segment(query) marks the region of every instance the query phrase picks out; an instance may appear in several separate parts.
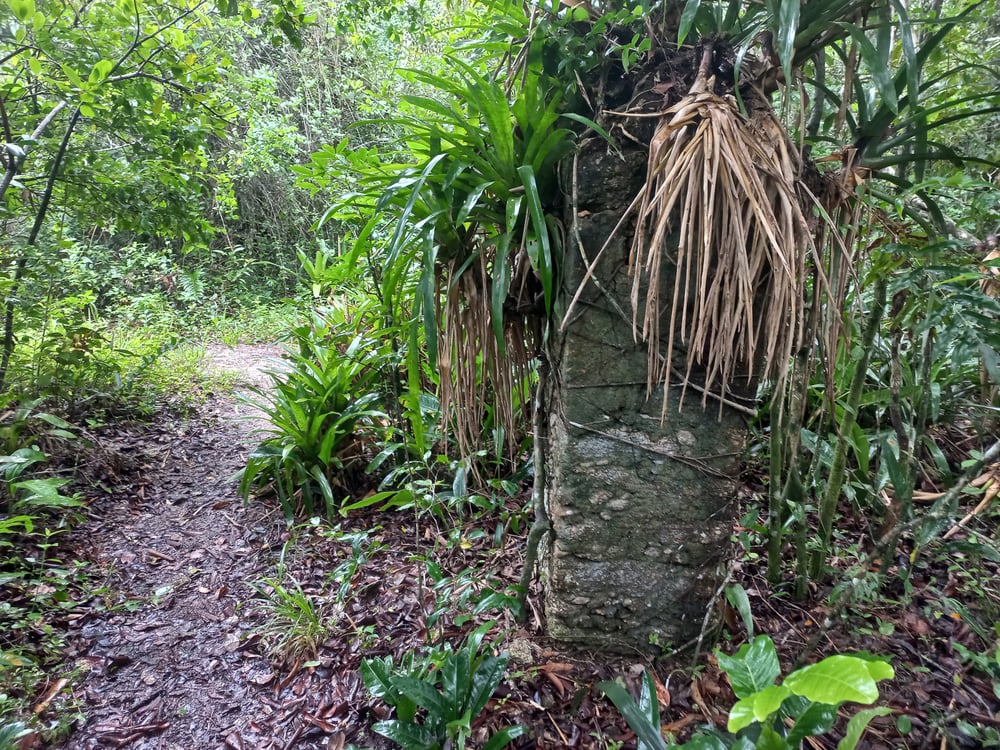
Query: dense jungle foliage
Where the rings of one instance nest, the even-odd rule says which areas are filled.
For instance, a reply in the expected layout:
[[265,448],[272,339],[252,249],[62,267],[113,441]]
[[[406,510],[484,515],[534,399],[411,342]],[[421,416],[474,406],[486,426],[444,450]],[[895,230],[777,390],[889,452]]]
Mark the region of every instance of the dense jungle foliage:
[[[961,660],[993,687],[976,719],[943,705],[910,743],[907,717],[893,714],[888,748],[1000,746],[1000,594],[996,577],[1000,441],[1000,15],[995,0],[535,1],[211,0],[6,0],[1,12],[0,277],[0,749],[56,740],[69,723],[39,702],[59,672],[63,643],[58,622],[95,583],[58,549],[60,536],[86,519],[90,486],[73,471],[107,424],[191,409],[218,384],[198,369],[205,341],[284,342],[283,363],[254,397],[271,424],[239,479],[243,498],[278,503],[289,525],[382,509],[452,527],[519,504],[495,534],[531,526],[534,407],[546,337],[571,314],[575,299],[560,297],[560,257],[578,251],[563,218],[570,201],[565,165],[581,143],[651,151],[645,189],[632,201],[628,231],[636,280],[656,278],[665,247],[693,281],[687,289],[634,292],[635,336],[650,342],[650,370],[635,376],[660,389],[700,368],[721,398],[734,374],[753,368],[759,384],[746,463],[748,496],[732,538],[735,557],[781,600],[815,603],[827,618],[784,681],[772,640],[756,633],[746,587],[731,579],[723,612],[746,638],[736,655],[712,655],[736,697],[726,728],[677,736],[696,748],[800,747],[827,733],[850,749],[890,708],[840,709],[846,703],[874,704],[894,669],[876,655],[810,657],[833,622],[870,629],[872,608],[926,605],[968,627]],[[463,637],[404,660],[379,656],[361,664],[363,683],[392,710],[372,731],[404,747],[531,747],[525,727],[506,727],[485,739],[472,730],[506,673],[501,634],[470,622]],[[667,747],[651,670],[632,694],[618,682],[601,683],[644,748]],[[259,594],[307,615],[288,624],[303,659],[320,648],[315,598],[290,576],[257,583]],[[477,612],[503,608],[522,621],[534,570],[531,534],[521,585],[482,593]],[[360,556],[335,597],[347,599]]]

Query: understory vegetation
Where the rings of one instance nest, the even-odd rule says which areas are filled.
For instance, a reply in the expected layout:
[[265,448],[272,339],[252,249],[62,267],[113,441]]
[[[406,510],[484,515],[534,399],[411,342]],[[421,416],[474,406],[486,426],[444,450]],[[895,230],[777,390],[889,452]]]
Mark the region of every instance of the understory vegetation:
[[[244,502],[276,504],[288,528],[272,567],[248,584],[262,624],[253,636],[269,663],[293,675],[317,667],[332,638],[353,643],[374,708],[357,737],[408,748],[549,747],[515,699],[518,683],[543,678],[576,731],[585,698],[614,706],[615,725],[584,728],[567,746],[610,748],[1000,747],[1000,221],[1000,15],[995,0],[809,0],[649,2],[276,0],[270,3],[133,0],[100,3],[9,0],[0,11],[5,47],[0,87],[3,334],[0,343],[0,750],[58,744],[85,718],[66,633],[75,618],[143,606],[116,593],[114,577],[68,555],[63,539],[92,520],[104,479],[88,470],[109,425],[197,412],[207,399],[230,390],[238,373],[205,373],[206,344],[281,344],[268,381],[244,396],[268,421],[235,484]],[[647,181],[614,231],[629,236],[633,335],[649,345],[648,391],[685,386],[685,409],[718,409],[736,378],[756,384],[747,413],[749,439],[728,555],[733,563],[696,644],[659,644],[638,670],[619,660],[599,684],[575,684],[564,675],[574,655],[512,656],[512,644],[543,636],[536,562],[544,523],[540,406],[552,387],[546,346],[579,304],[580,290],[562,288],[561,259],[580,250],[570,216],[580,216],[568,165],[584,143],[612,152],[649,151]],[[393,645],[361,611],[370,578],[392,579],[384,524],[424,551],[405,550],[419,580],[420,635]],[[944,696],[929,676],[947,663],[954,692]],[[317,544],[335,546],[319,572],[307,560]],[[661,287],[663,261],[678,270],[673,288]]]

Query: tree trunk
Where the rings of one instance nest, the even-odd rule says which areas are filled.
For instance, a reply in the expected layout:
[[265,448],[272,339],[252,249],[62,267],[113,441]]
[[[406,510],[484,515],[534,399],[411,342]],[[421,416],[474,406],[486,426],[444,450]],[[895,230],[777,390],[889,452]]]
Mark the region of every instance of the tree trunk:
[[[546,500],[551,529],[544,549],[545,603],[549,633],[557,639],[608,650],[656,653],[698,638],[705,616],[725,575],[729,559],[737,475],[746,438],[745,416],[712,400],[702,409],[701,394],[689,387],[683,412],[676,411],[681,387],[673,386],[665,421],[661,421],[662,386],[647,397],[647,347],[633,336],[628,249],[634,222],[621,228],[607,247],[563,330],[553,330],[547,355],[553,372],[547,397]],[[620,159],[595,140],[584,148],[566,184],[566,194],[574,197],[565,217],[568,231],[563,268],[561,315],[645,178],[647,153],[633,150]],[[668,316],[670,300],[663,301]]]

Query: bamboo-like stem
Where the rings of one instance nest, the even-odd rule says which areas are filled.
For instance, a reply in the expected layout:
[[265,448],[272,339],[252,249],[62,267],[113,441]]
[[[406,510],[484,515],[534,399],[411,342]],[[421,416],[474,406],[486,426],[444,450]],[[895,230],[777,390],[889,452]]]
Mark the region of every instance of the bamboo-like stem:
[[846,473],[846,461],[848,449],[848,437],[856,424],[857,414],[866,378],[871,350],[885,311],[887,282],[881,275],[875,283],[872,305],[861,344],[862,354],[856,364],[842,423],[839,427],[837,440],[829,474],[827,489],[820,505],[819,522],[819,545],[811,556],[810,575],[815,580],[821,575],[831,540],[833,524]]
[[[781,578],[783,529],[788,516],[789,503],[804,503],[805,491],[798,465],[798,454],[810,376],[809,363],[811,348],[804,346],[797,352],[787,400],[781,404],[781,410],[776,427],[772,427],[770,469],[773,485],[769,490],[768,535],[768,581],[776,584]],[[819,293],[817,289],[807,328],[814,342],[820,313]],[[782,476],[786,477],[783,485],[778,485]]]

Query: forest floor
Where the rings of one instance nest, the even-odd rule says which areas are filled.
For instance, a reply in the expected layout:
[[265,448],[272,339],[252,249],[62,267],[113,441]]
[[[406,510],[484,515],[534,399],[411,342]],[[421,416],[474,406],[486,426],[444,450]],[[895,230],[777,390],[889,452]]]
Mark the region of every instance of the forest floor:
[[[526,529],[519,519],[529,490],[474,518],[450,518],[401,512],[351,514],[335,526],[317,522],[289,528],[276,504],[240,501],[234,478],[255,443],[253,411],[226,392],[210,398],[194,415],[105,428],[100,440],[109,459],[90,493],[88,520],[72,533],[71,553],[89,562],[104,586],[89,604],[76,608],[69,624],[67,668],[74,673],[38,710],[76,710],[80,717],[62,749],[129,748],[136,750],[277,750],[391,746],[369,728],[392,712],[365,689],[360,674],[361,658],[405,653],[442,640],[457,643],[480,622],[496,621],[492,635],[511,656],[505,681],[475,725],[474,746],[503,726],[520,724],[530,731],[513,745],[520,748],[634,748],[635,737],[594,684],[621,676],[633,690],[644,667],[655,670],[664,725],[679,733],[704,722],[723,726],[734,697],[710,654],[693,671],[690,652],[676,661],[652,663],[640,657],[612,659],[560,647],[544,639],[541,602],[534,591],[526,625],[518,625],[506,608],[475,607],[519,580]],[[982,610],[995,592],[979,601],[961,599],[965,575],[953,555],[919,570],[905,605],[880,599],[866,603],[822,636],[817,654],[865,650],[893,657],[897,679],[880,687],[894,715],[876,721],[859,748],[984,747],[1000,723],[1000,703],[986,666],[961,659],[960,647],[978,650],[974,622],[996,613]],[[734,571],[750,597],[757,631],[772,635],[787,669],[830,610],[821,603],[806,608],[768,590],[751,554]],[[267,383],[262,371],[274,349],[211,347],[209,367],[237,373],[238,385]],[[294,620],[297,594],[313,600],[318,626]],[[722,637],[735,644],[746,638],[736,617]],[[995,577],[979,585],[996,588],[996,564],[978,563],[982,575]],[[899,715],[909,716],[910,732],[901,735],[896,726]],[[812,748],[834,748],[834,740],[815,739]],[[295,656],[309,651],[309,638],[318,646],[315,657]]]

